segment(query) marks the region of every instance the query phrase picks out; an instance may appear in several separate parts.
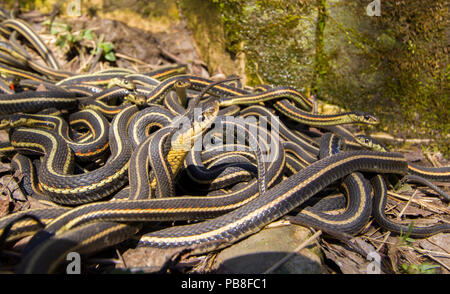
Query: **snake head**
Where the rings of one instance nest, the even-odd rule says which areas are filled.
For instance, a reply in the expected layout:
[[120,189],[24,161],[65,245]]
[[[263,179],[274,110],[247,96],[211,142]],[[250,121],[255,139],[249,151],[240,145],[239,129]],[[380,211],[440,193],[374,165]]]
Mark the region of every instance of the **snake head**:
[[1,118],[0,125],[0,129],[5,129],[10,127],[11,123],[10,119],[6,118],[2,119]]
[[182,78],[178,80],[177,80],[174,85],[175,89],[180,88],[189,88],[191,86],[191,82],[190,82],[189,78]]
[[363,135],[357,135],[355,137],[358,143],[363,146],[376,151],[384,152],[388,152],[388,150],[379,142],[370,137]]
[[10,114],[12,115],[8,115],[1,118],[0,123],[0,129],[5,129],[17,127],[22,126],[28,126],[28,119],[25,117],[23,117],[23,114]]
[[219,105],[218,101],[213,100],[208,102],[199,104],[198,107],[193,109],[193,116],[191,117],[193,129],[193,137],[196,138],[204,134],[206,130],[210,127],[217,117],[219,110]]
[[147,99],[145,95],[141,94],[140,94],[131,93],[124,97],[124,100],[134,104],[139,107],[143,107],[143,106],[147,105]]
[[115,86],[116,86],[127,89],[128,90],[134,91],[136,89],[136,85],[131,81],[127,78],[113,78],[108,84],[107,88],[111,88]]
[[201,123],[208,126],[214,121],[218,114],[219,110],[219,103],[216,101],[208,101],[208,102],[200,104],[199,107],[195,108],[199,111],[194,111],[194,123],[197,122]]
[[147,99],[145,95],[141,94],[137,94],[135,97],[135,104],[140,107],[145,106],[147,102]]
[[356,122],[372,125],[376,125],[380,122],[378,118],[374,115],[369,113],[357,111],[355,111],[354,113],[353,111],[352,119]]
[[31,123],[29,118],[23,116],[25,115],[21,114],[14,114],[12,115],[11,115],[9,120],[10,120],[9,126],[12,128],[22,126],[31,126]]
[[196,139],[201,136],[207,131],[218,115],[219,109],[219,103],[216,101],[209,101],[209,102],[198,104],[198,107],[193,108],[184,115],[173,120],[172,125],[175,134],[172,138],[172,147],[179,149],[190,150],[192,147]]

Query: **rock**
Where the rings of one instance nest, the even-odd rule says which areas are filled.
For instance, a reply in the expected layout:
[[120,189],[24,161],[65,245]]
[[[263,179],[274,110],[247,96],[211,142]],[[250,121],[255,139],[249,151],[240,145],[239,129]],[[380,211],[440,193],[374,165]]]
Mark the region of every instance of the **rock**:
[[[310,236],[310,231],[304,227],[293,225],[286,225],[277,227],[267,228],[221,251],[217,256],[213,265],[213,269],[216,273],[237,274],[256,274],[263,273],[272,266],[287,255],[291,253]],[[318,253],[318,248],[313,244],[295,254],[283,264],[272,272],[278,274],[317,274],[322,273],[321,259]]]
[[[389,129],[390,133],[412,137],[424,136],[438,139],[443,153],[448,155],[448,112],[450,99],[446,99],[445,74],[448,63],[446,43],[441,41],[446,39],[446,6],[441,0],[428,1],[426,7],[421,0],[401,1],[381,1],[380,16],[367,14],[368,0],[347,1],[341,0],[291,1],[214,1],[182,0],[180,7],[187,19],[200,52],[205,61],[212,68],[226,64],[232,64],[235,67],[223,67],[224,74],[242,74],[242,66],[235,66],[239,59],[244,62],[244,71],[250,85],[262,83],[293,86],[307,95],[315,94],[318,99],[327,101],[349,109],[375,113],[382,120],[379,129]],[[231,63],[229,58],[214,57],[231,55]],[[192,9],[199,6],[200,1],[203,9]],[[223,25],[216,25],[219,19]]]

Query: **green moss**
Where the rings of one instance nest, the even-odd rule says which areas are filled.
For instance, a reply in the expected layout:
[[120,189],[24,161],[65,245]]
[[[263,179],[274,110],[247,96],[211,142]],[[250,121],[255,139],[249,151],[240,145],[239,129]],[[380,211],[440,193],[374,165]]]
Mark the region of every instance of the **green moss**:
[[367,0],[344,1],[338,0],[277,1],[273,0],[209,0],[219,12],[225,39],[223,43],[225,49],[233,58],[242,53],[246,56],[245,71],[250,85],[264,83],[293,86],[305,92],[311,91],[319,98],[339,105],[350,110],[361,110],[374,113],[383,121],[379,128],[396,136],[405,137],[434,138],[442,153],[449,156],[449,103],[448,90],[449,70],[445,23],[447,11],[444,0],[429,1],[425,7],[421,0],[401,1],[382,1],[381,17],[370,17],[366,15]]
[[[332,15],[325,31],[325,44],[329,65],[327,72],[317,82],[318,96],[348,108],[374,112],[381,118],[382,123],[379,128],[397,136],[436,139],[436,144],[445,155],[449,157],[449,118],[450,100],[448,94],[448,53],[446,53],[445,16],[447,12],[443,1],[432,1],[425,7],[421,1],[412,0],[407,3],[396,1],[382,1],[382,17],[367,17],[361,9],[367,5],[366,1],[355,1],[353,6],[341,7],[336,3],[330,8]],[[348,15],[353,15],[350,22]]]
[[53,5],[57,3],[58,0],[28,0],[24,1],[8,0],[4,0],[2,5],[8,9],[12,9],[16,4],[16,2],[19,2],[20,7],[21,11],[39,10],[44,13],[48,13],[52,11],[53,7]]
[[[310,53],[314,50],[313,39],[314,29],[307,24],[314,23],[313,19],[308,20],[309,12],[313,8],[309,1],[304,2],[294,1],[238,1],[225,1],[213,0],[220,11],[226,38],[226,50],[235,55],[243,51],[247,59],[246,66],[246,71],[249,84],[256,84],[265,83],[291,85],[300,88],[309,87],[312,71],[309,65],[314,61]],[[298,38],[293,36],[298,36],[302,33],[302,37]]]
[[317,94],[318,90],[317,85],[317,80],[327,73],[328,69],[328,64],[326,54],[324,51],[324,33],[327,17],[326,5],[327,5],[326,0],[317,0],[318,10],[317,22],[316,29],[316,37],[315,41],[316,45],[315,60],[315,64],[313,78],[311,84],[311,89],[314,94]]

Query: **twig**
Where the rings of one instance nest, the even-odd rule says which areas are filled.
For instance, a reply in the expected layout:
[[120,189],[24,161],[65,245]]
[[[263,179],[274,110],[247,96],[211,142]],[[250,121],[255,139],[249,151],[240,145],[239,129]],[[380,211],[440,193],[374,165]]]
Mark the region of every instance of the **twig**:
[[387,240],[389,237],[391,233],[392,232],[387,232],[385,236],[379,245],[376,249],[377,252],[379,252],[384,245],[385,245]]
[[434,140],[430,139],[416,139],[418,138],[410,139],[396,138],[390,135],[386,134],[372,134],[371,137],[375,139],[390,141],[405,143],[416,144],[427,144],[432,142]]
[[425,253],[424,253],[426,256],[438,263],[449,271],[450,271],[450,267],[444,263],[440,261],[440,260],[429,254]]
[[183,64],[187,63],[183,60],[182,60],[164,48],[163,48],[161,43],[160,42],[157,38],[153,37],[152,39],[155,41],[157,49],[159,49],[160,53],[163,57],[167,58],[176,63]]
[[427,241],[433,245],[441,249],[442,251],[443,249],[446,253],[450,254],[450,252],[445,248],[444,248],[429,238],[425,240]]
[[444,253],[445,252],[440,252],[429,250],[419,248],[411,246],[407,246],[407,248],[411,248],[419,252],[419,253],[428,254],[433,254],[438,255],[445,258],[450,258],[450,254]]
[[61,6],[60,8],[60,3],[57,3],[53,5],[53,9],[51,13],[50,14],[50,22],[48,27],[49,29],[49,33],[51,33],[51,31],[54,21],[56,17],[60,12]]
[[156,68],[157,67],[156,65],[152,65],[145,62],[136,58],[126,55],[122,53],[115,53],[116,56],[120,58],[126,59],[127,60],[132,61],[136,63],[148,66],[152,68]]
[[316,95],[312,95],[311,97],[313,102],[313,106],[312,113],[314,114],[318,114],[318,101]]
[[8,187],[10,183],[11,183],[14,178],[14,175],[11,175],[7,183],[1,188],[0,193],[1,194],[6,191],[8,191],[8,194],[9,202],[13,202],[13,199],[10,192]]
[[440,163],[427,151],[426,153],[425,151],[425,154],[427,158],[431,163],[434,167],[441,167]]
[[287,255],[269,268],[262,274],[267,274],[272,272],[276,269],[283,264],[294,255],[304,248],[309,245],[323,233],[321,232],[323,231],[319,230],[312,236],[306,240],[295,249],[294,251]]
[[[446,208],[437,206],[430,203],[424,203],[424,200],[412,199],[410,201],[419,205],[432,211],[436,211],[437,210],[446,213],[450,213],[450,210]],[[391,191],[388,191],[388,196],[390,196],[403,200],[407,200],[411,198],[409,198],[407,197],[396,193]]]
[[124,259],[123,258],[122,254],[121,254],[117,248],[116,249],[116,254],[118,255],[119,259],[122,263],[125,269],[126,267],[127,269],[127,266]]
[[407,208],[411,202],[411,201],[416,194],[417,194],[418,190],[416,189],[409,199],[408,201],[397,217],[398,220],[400,220],[402,215],[403,215]]
[[112,258],[92,258],[87,260],[87,262],[91,264],[120,264],[121,262],[120,260]]
[[366,239],[372,242],[387,244],[391,245],[395,245],[396,243],[386,241],[382,240],[378,240],[378,237],[373,238],[371,237],[366,236],[362,236],[363,239]]
[[264,82],[260,75],[259,74],[259,70],[258,63],[256,62],[254,62],[255,68],[255,72],[260,84],[264,84]]

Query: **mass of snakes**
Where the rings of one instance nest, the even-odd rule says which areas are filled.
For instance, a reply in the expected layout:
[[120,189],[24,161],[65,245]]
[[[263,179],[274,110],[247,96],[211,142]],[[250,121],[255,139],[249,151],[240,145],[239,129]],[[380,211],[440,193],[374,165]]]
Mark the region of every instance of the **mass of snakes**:
[[385,215],[387,190],[401,179],[428,187],[443,201],[450,201],[450,196],[436,184],[450,181],[450,167],[427,167],[408,162],[401,153],[390,151],[376,140],[350,130],[349,124],[378,124],[380,120],[373,114],[357,111],[334,114],[319,114],[312,98],[306,97],[294,87],[263,85],[251,87],[242,84],[239,76],[214,81],[188,73],[185,64],[175,64],[145,73],[123,68],[110,68],[90,74],[79,74],[62,70],[55,56],[29,24],[0,10],[0,128],[9,132],[9,140],[0,144],[1,155],[10,160],[12,172],[18,172],[23,176],[19,184],[23,194],[40,202],[41,208],[23,210],[0,217],[0,251],[28,237],[14,270],[18,273],[59,273],[69,252],[91,255],[118,244],[164,248],[190,248],[192,254],[203,254],[227,247],[259,231],[272,222],[280,219],[332,233],[359,234],[371,219],[384,230],[397,234],[409,233],[411,237],[425,238],[441,232],[450,232],[450,223],[444,221],[426,226],[401,223]]

